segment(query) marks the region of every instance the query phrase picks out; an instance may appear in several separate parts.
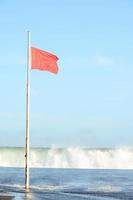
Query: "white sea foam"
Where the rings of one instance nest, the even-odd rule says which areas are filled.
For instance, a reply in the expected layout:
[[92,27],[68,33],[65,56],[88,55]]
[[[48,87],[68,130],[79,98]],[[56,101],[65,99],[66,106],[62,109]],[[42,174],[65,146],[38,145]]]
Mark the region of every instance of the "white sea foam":
[[[30,160],[30,166],[35,168],[39,167],[52,168],[86,168],[105,169],[133,169],[133,149],[131,148],[123,147],[125,148],[107,149],[84,149],[72,147],[68,147],[70,148],[59,149],[61,148],[33,148],[31,149]],[[1,146],[0,151],[0,166],[3,167],[24,167],[24,149],[22,148],[2,148]]]
[[121,192],[122,190],[123,189],[119,186],[114,186],[106,184],[107,185],[102,184],[104,185],[100,184],[102,185],[97,185],[91,186],[86,190],[89,192],[93,192],[91,191],[98,192]]

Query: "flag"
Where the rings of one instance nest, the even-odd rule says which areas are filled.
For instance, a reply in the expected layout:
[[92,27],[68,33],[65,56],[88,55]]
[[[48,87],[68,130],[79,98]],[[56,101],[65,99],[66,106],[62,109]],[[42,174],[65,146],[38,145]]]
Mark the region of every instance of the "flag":
[[50,53],[37,48],[31,47],[31,69],[35,69],[44,70],[57,74],[55,73],[58,73],[58,64],[57,66],[58,57]]

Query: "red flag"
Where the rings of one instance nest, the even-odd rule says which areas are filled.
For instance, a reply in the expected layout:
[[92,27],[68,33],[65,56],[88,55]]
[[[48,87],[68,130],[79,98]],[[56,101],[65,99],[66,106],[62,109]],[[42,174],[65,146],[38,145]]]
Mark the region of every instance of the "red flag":
[[47,70],[48,71],[54,73],[58,73],[58,67],[57,63],[58,57],[52,54],[45,51],[41,50],[37,48],[31,47],[31,69]]

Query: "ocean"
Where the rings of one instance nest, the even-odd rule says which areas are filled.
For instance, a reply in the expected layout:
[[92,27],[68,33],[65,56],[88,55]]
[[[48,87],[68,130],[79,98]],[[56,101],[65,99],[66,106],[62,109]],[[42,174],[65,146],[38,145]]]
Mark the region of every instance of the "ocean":
[[4,196],[10,196],[17,200],[88,200],[133,200],[133,151],[131,148],[101,149],[84,149],[73,147],[61,149],[62,148],[35,148],[31,149],[31,157],[30,164],[31,162],[30,177],[30,191],[26,194],[24,187],[24,148],[0,148],[0,194],[5,200]]

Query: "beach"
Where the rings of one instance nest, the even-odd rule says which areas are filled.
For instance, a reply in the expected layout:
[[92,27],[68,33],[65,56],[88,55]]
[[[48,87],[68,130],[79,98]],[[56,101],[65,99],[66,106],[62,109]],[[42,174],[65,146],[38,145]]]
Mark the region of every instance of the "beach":
[[0,200],[11,200],[15,197],[11,196],[8,196],[0,195]]
[[132,185],[133,181],[133,170],[124,170],[90,169],[56,169],[32,168],[30,174],[30,191],[26,192],[24,188],[24,169],[20,168],[15,168],[9,167],[11,168],[0,168],[0,199],[5,200],[9,200],[13,199],[18,200],[62,200],[83,200],[87,199],[92,200],[133,200],[133,189]]

